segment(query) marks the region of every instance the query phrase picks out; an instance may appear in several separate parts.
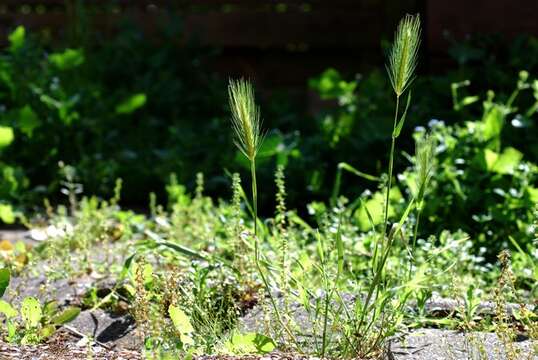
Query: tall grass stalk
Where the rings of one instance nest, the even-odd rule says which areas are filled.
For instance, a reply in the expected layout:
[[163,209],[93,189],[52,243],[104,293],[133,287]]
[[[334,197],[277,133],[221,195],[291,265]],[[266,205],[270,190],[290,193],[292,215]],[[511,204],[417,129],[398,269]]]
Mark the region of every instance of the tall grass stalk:
[[433,172],[435,152],[436,143],[435,138],[427,134],[416,140],[415,169],[417,178],[416,183],[417,188],[416,203],[416,220],[413,237],[413,248],[415,247],[416,243],[420,219],[424,204],[424,198],[426,190]]
[[401,95],[408,89],[414,78],[414,73],[417,65],[421,31],[420,24],[420,18],[418,14],[416,15],[406,15],[400,22],[396,32],[394,42],[390,51],[388,60],[387,69],[390,81],[396,96],[396,102],[393,126],[393,130],[391,138],[391,147],[389,155],[389,160],[388,175],[385,205],[383,232],[384,237],[386,233],[388,224],[388,215],[394,160],[394,155],[396,140],[400,133],[404,123],[410,100],[410,95],[409,93],[406,108],[400,120],[398,120]]
[[[396,97],[396,101],[389,157],[388,174],[385,202],[383,228],[376,242],[372,261],[373,277],[367,289],[366,298],[358,310],[358,317],[353,331],[357,344],[354,348],[359,351],[358,356],[367,356],[377,348],[385,338],[387,332],[384,327],[389,326],[391,315],[386,313],[385,308],[391,303],[392,297],[391,290],[385,289],[384,271],[387,260],[396,237],[400,235],[411,210],[415,204],[415,199],[411,200],[398,223],[393,225],[387,235],[390,196],[392,181],[396,140],[399,136],[403,127],[411,99],[410,90],[408,94],[405,109],[400,117],[400,99],[409,87],[413,80],[418,58],[418,53],[420,42],[420,16],[406,15],[400,22],[395,35],[395,39],[388,57],[387,71]],[[373,335],[373,330],[377,330],[377,334]]]
[[257,211],[256,157],[263,140],[263,135],[261,129],[260,111],[255,102],[254,94],[254,90],[250,82],[243,79],[238,80],[230,80],[228,88],[230,109],[232,114],[231,121],[235,136],[234,143],[250,162],[252,189],[252,195],[254,222],[254,258],[256,266],[270,300],[277,319],[279,323],[299,350],[300,347],[291,330],[283,320],[277,304],[272,293],[268,278],[265,275],[260,262],[259,243],[257,227],[258,216]]
[[256,157],[263,140],[263,135],[261,131],[261,124],[259,108],[255,105],[254,91],[252,85],[244,79],[238,80],[230,80],[228,88],[230,108],[232,115],[232,125],[235,135],[234,143],[242,153],[246,156],[250,163],[252,187],[252,198],[254,213],[254,232],[257,236],[257,192],[256,169]]

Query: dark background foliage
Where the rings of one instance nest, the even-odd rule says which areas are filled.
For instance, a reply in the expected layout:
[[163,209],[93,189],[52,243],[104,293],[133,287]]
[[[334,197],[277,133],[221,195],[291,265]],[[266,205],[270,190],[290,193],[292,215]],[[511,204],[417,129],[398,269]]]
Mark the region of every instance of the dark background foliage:
[[[441,34],[438,23],[431,23],[448,9],[435,2],[358,2],[341,0],[341,8],[323,1],[308,3],[283,2],[252,6],[239,3],[206,2],[205,6],[181,2],[173,6],[155,2],[137,6],[119,1],[104,1],[89,5],[81,1],[43,1],[44,7],[7,2],[3,12],[11,14],[12,24],[5,29],[5,46],[0,55],[0,124],[14,129],[14,142],[0,151],[2,182],[0,192],[3,202],[27,209],[40,203],[44,195],[58,202],[62,177],[58,162],[72,165],[85,193],[111,195],[116,178],[124,179],[123,204],[131,207],[146,207],[148,192],[156,192],[163,202],[164,187],[171,173],[192,190],[197,172],[204,172],[207,192],[218,197],[229,197],[229,180],[225,170],[246,172],[245,163],[231,142],[226,89],[227,77],[247,76],[253,80],[257,88],[267,135],[259,160],[262,213],[269,216],[273,207],[273,176],[276,164],[285,164],[290,205],[305,213],[310,201],[327,201],[333,192],[338,163],[345,162],[363,172],[378,176],[385,171],[387,144],[391,132],[393,99],[383,66],[383,56],[398,18],[406,12],[422,11],[425,25],[423,54],[413,93],[413,104],[400,144],[403,153],[413,153],[413,134],[417,126],[427,126],[431,119],[441,120],[450,127],[481,119],[487,90],[492,89],[500,103],[506,102],[516,85],[520,69],[536,75],[538,64],[538,40],[525,34],[514,35],[509,22],[498,27],[504,34],[461,36],[467,30],[481,27],[464,15],[445,25],[448,32]],[[461,227],[481,240],[497,232],[499,245],[513,228],[525,234],[525,226],[530,224],[532,200],[525,200],[523,214],[492,213],[498,203],[496,187],[508,193],[514,181],[520,186],[534,186],[535,178],[502,175],[478,180],[486,171],[481,167],[465,169],[464,192],[476,194],[476,183],[487,189],[484,197],[456,201],[448,169],[439,176],[434,198],[444,203],[432,206],[424,232]],[[502,146],[518,148],[527,162],[538,162],[536,120],[516,110],[503,119]],[[352,200],[368,189],[375,191],[379,184],[344,173],[339,193]],[[487,146],[468,134],[462,137],[461,146],[441,155],[447,162],[479,153]],[[455,112],[450,85],[469,79],[471,85],[460,90],[466,95],[477,95],[480,100]],[[520,96],[518,106],[524,110],[535,101],[531,90]],[[401,173],[411,164],[406,156],[398,156],[396,170]],[[519,33],[526,22],[513,20],[512,29]],[[495,5],[482,5],[486,14],[494,13]],[[48,26],[40,26],[35,18],[51,20]],[[444,208],[446,218],[432,216]],[[495,28],[484,26],[485,32],[496,33]],[[517,216],[523,218],[524,225],[516,225]],[[60,14],[65,23],[52,19]],[[495,221],[484,225],[490,214]]]

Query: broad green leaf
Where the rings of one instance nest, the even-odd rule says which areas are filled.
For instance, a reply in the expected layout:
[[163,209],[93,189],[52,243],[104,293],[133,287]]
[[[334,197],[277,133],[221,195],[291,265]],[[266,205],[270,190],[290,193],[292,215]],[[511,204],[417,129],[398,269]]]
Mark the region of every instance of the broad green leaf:
[[66,70],[74,68],[79,66],[83,64],[85,60],[84,53],[82,49],[69,49],[69,48],[64,51],[60,53],[54,53],[49,56],[49,61],[56,66],[59,70]]
[[256,333],[245,333],[247,334],[234,333],[229,341],[224,344],[225,349],[230,353],[239,355],[252,354],[265,354],[269,353],[275,349],[276,345],[274,341],[270,338],[264,335]]
[[171,319],[176,329],[180,336],[180,339],[183,344],[190,345],[195,344],[191,336],[194,329],[191,324],[189,317],[178,307],[174,305],[170,305],[168,311]]
[[80,308],[76,307],[68,307],[68,308],[64,310],[50,319],[50,322],[55,325],[62,325],[68,323],[72,321],[80,314],[81,310]]
[[493,165],[491,170],[497,173],[502,174],[512,174],[517,167],[520,163],[523,157],[522,153],[514,148],[508,147],[502,152]]
[[59,306],[57,301],[53,300],[54,301],[49,301],[44,304],[43,307],[43,315],[50,318],[52,316],[58,311]]
[[19,110],[19,126],[21,131],[29,137],[32,137],[34,129],[40,125],[40,122],[36,114],[30,106],[28,104]]
[[9,284],[10,280],[10,271],[7,269],[0,269],[0,296],[1,298],[4,294]]
[[495,164],[499,157],[499,154],[491,150],[485,148],[484,153],[484,160],[486,165],[486,169],[489,171],[493,170]]
[[502,109],[498,106],[493,106],[485,115],[483,119],[484,127],[483,135],[485,141],[496,138],[500,136],[504,123],[504,117]]
[[17,311],[8,303],[5,301],[0,299],[0,313],[5,315],[8,319],[11,318],[12,318],[18,315]]
[[147,98],[144,93],[138,93],[133,95],[116,106],[115,113],[122,114],[129,114],[142,107],[145,105]]
[[27,327],[36,327],[41,320],[42,316],[42,309],[39,300],[33,297],[26,297],[23,301],[21,307],[21,315]]
[[12,127],[0,126],[0,149],[1,149],[11,144],[14,139],[14,133]]
[[22,26],[18,26],[12,33],[8,35],[8,39],[10,44],[10,49],[13,53],[14,52],[21,48],[24,44],[25,40],[25,28]]
[[538,188],[527,186],[526,191],[531,202],[536,203],[538,203]]
[[1,221],[7,224],[11,224],[15,222],[15,215],[13,211],[12,206],[8,204],[4,204],[0,203],[0,221]]
[[[373,225],[377,225],[383,222],[385,194],[380,192],[376,192],[371,199],[362,202],[361,205],[354,215],[358,222],[359,226],[362,231],[370,230],[372,225],[371,221],[373,221]],[[396,202],[402,199],[402,195],[398,187],[395,186],[391,188],[390,197],[391,202]],[[394,207],[389,203],[389,217],[393,217],[396,213]]]

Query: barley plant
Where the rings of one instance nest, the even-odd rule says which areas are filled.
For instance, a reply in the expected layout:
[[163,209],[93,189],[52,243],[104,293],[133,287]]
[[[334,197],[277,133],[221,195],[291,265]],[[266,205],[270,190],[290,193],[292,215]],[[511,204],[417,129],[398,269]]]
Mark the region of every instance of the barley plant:
[[239,80],[230,80],[228,89],[229,93],[229,100],[232,117],[232,126],[235,136],[234,143],[243,154],[249,161],[251,170],[252,196],[252,200],[254,223],[254,259],[258,273],[264,285],[267,295],[271,302],[273,310],[279,324],[287,334],[290,339],[296,344],[295,337],[282,316],[277,303],[271,291],[269,280],[265,273],[260,260],[260,254],[258,232],[257,193],[256,170],[256,157],[263,140],[263,136],[261,126],[260,112],[258,107],[255,102],[253,86],[247,80],[241,79]]
[[389,78],[396,96],[396,102],[390,153],[389,156],[389,162],[384,219],[384,233],[386,233],[388,221],[388,212],[393,169],[395,144],[404,124],[411,97],[410,90],[408,95],[406,107],[400,119],[398,121],[400,98],[409,87],[414,79],[416,66],[417,66],[420,41],[421,28],[419,14],[416,15],[406,15],[401,21],[396,32],[394,42],[390,51],[388,59],[387,70]]
[[260,111],[255,102],[254,94],[254,90],[250,82],[240,78],[240,80],[230,80],[228,88],[230,109],[232,114],[232,125],[235,135],[234,143],[250,162],[252,187],[252,197],[254,216],[254,232],[257,236],[257,193],[256,170],[256,157],[263,140],[263,135],[261,129]]
[[[392,183],[394,156],[396,141],[402,130],[410,103],[411,96],[409,90],[405,109],[401,116],[399,115],[400,98],[408,89],[412,82],[417,64],[420,41],[420,19],[418,15],[407,15],[401,21],[397,29],[393,45],[389,54],[387,69],[392,86],[396,96],[396,103],[390,151],[383,224],[382,232],[378,236],[374,246],[372,261],[372,277],[367,287],[366,296],[361,306],[357,307],[355,317],[351,323],[348,336],[354,338],[355,342],[351,347],[356,356],[367,357],[379,351],[387,337],[395,330],[409,292],[405,292],[399,299],[395,299],[395,295],[388,285],[385,274],[385,267],[396,238],[404,238],[403,229],[410,212],[414,205],[415,199],[411,200],[399,221],[387,232],[390,195]],[[425,167],[426,175],[429,170]],[[423,185],[426,186],[426,177]]]

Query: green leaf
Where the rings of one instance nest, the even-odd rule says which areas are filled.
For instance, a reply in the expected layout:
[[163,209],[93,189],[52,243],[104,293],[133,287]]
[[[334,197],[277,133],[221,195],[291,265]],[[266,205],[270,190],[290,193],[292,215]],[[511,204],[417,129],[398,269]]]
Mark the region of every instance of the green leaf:
[[0,220],[5,223],[7,224],[11,224],[15,222],[15,215],[13,211],[12,206],[8,204],[4,204],[0,203]]
[[0,149],[1,149],[11,144],[14,139],[14,133],[12,127],[0,126]]
[[62,70],[66,70],[74,68],[79,66],[83,64],[85,60],[83,49],[73,49],[68,48],[64,52],[58,53],[54,53],[49,56],[49,61],[59,69]]
[[22,26],[18,26],[12,33],[8,35],[8,39],[10,44],[10,49],[13,53],[14,52],[21,48],[24,44],[25,40],[25,28]]
[[526,189],[527,195],[530,201],[534,203],[538,203],[538,188],[527,186]]
[[36,114],[30,106],[27,105],[19,110],[19,126],[21,131],[29,137],[32,137],[34,129],[40,125],[40,122]]
[[192,257],[204,260],[208,259],[200,253],[181,245],[172,243],[165,241],[161,241],[156,243],[156,244],[160,246],[164,246],[174,250],[179,253]]
[[27,327],[36,327],[41,320],[42,316],[42,309],[39,300],[33,297],[26,297],[23,301],[21,307],[21,315]]
[[347,163],[343,162],[338,163],[338,168],[346,171],[364,179],[372,181],[378,181],[381,179],[380,178],[360,171],[355,168]]
[[[371,229],[373,220],[373,225],[377,225],[383,222],[384,216],[384,207],[385,195],[380,192],[376,192],[369,200],[361,202],[361,206],[357,210],[354,215],[358,222],[359,227],[363,232]],[[390,197],[391,202],[396,202],[402,199],[402,195],[398,187],[395,186],[391,188]],[[389,217],[392,217],[397,213],[393,205],[389,203]]]
[[11,318],[12,318],[18,315],[17,311],[8,303],[5,301],[0,299],[0,313],[4,314],[8,319]]
[[467,106],[472,104],[478,101],[481,98],[478,96],[467,96],[462,99],[461,104],[463,106]]
[[80,308],[76,307],[68,307],[68,308],[64,310],[50,319],[50,323],[56,325],[62,325],[68,323],[72,321],[80,314],[81,310]]
[[147,98],[144,93],[138,93],[133,95],[116,106],[115,110],[117,114],[129,114],[142,107],[145,105]]
[[230,340],[224,344],[225,349],[230,353],[239,355],[252,354],[265,354],[269,353],[275,349],[276,345],[274,341],[270,338],[264,335],[256,333],[251,333],[241,334],[236,332],[232,336]]
[[497,159],[494,164],[491,170],[497,173],[502,174],[513,174],[514,171],[520,163],[523,157],[522,153],[514,148],[508,146],[503,152]]
[[511,147],[508,147],[500,154],[488,149],[484,150],[480,159],[478,160],[483,164],[485,164],[485,166],[488,171],[504,175],[509,174],[513,174],[514,171],[520,163],[523,157],[522,153],[516,149]]
[[168,311],[171,319],[176,329],[180,336],[180,339],[183,344],[190,345],[195,344],[191,336],[191,335],[194,330],[193,326],[191,324],[189,317],[178,307],[174,305],[170,305]]
[[399,137],[400,134],[406,119],[407,112],[410,104],[411,96],[411,91],[410,89],[408,94],[406,106],[404,112],[401,117],[398,123],[393,132],[393,133],[392,137],[395,138]]
[[58,308],[59,306],[57,301],[53,300],[54,301],[49,301],[44,304],[43,307],[43,315],[50,318],[52,316],[58,311]]
[[0,296],[1,298],[4,294],[9,284],[10,280],[10,271],[7,269],[0,269]]
[[483,132],[484,140],[488,140],[497,138],[500,136],[504,123],[504,117],[502,109],[498,106],[493,106],[484,116],[483,120],[484,128]]
[[53,325],[48,325],[44,327],[43,327],[40,332],[40,337],[44,339],[48,338],[56,332],[56,327]]
[[493,167],[499,157],[499,154],[491,150],[487,149],[485,149],[483,153],[483,157],[485,162],[486,168],[488,171],[492,171]]

